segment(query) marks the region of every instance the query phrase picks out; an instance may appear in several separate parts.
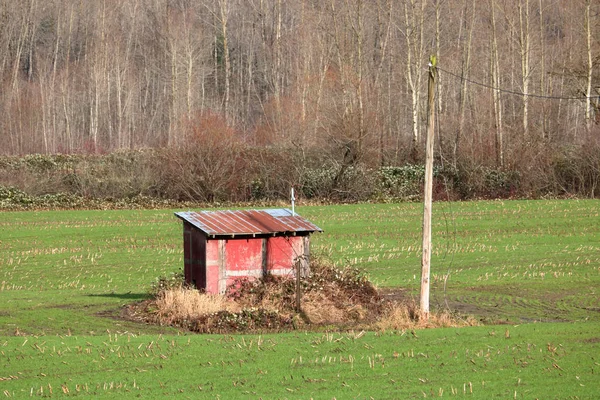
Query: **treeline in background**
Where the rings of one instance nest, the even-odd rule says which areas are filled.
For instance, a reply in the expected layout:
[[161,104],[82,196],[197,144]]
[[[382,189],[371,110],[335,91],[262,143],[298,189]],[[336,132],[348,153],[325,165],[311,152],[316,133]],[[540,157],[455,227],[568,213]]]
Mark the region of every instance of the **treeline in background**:
[[326,200],[351,201],[419,196],[422,165],[426,119],[427,59],[436,54],[439,64],[436,105],[436,167],[440,198],[504,197],[537,197],[549,195],[597,196],[600,179],[600,3],[590,0],[135,0],[0,0],[0,155],[0,184],[32,196],[70,193],[74,195],[124,198],[136,196],[195,201],[282,199],[294,184],[302,196]]

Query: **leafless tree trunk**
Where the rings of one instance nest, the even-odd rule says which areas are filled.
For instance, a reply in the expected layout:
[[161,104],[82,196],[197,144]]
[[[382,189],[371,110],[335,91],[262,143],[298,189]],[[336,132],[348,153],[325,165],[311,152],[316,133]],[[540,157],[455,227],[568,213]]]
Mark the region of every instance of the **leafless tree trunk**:
[[353,29],[356,39],[356,70],[357,76],[356,89],[356,96],[358,104],[358,118],[357,141],[357,153],[362,156],[363,150],[363,141],[366,134],[365,129],[365,123],[363,91],[363,77],[364,61],[363,57],[364,51],[364,37],[363,14],[363,0],[357,0],[356,18],[353,25]]
[[587,61],[587,69],[586,67],[587,77],[586,94],[585,113],[586,125],[588,132],[590,131],[593,123],[592,114],[592,106],[591,102],[592,92],[593,65],[592,48],[592,41],[591,18],[590,14],[591,4],[591,0],[585,0],[585,24],[584,22],[586,39]]
[[[543,2],[544,1],[540,0],[538,5],[540,37],[540,93],[542,96],[546,95],[546,73],[545,40],[544,12]],[[545,139],[547,138],[547,121],[545,104],[543,101],[542,106],[542,110],[540,118],[541,124],[542,138]]]
[[422,77],[424,68],[422,64],[424,49],[424,17],[426,4],[426,0],[410,0],[405,3],[404,8],[404,13],[406,30],[405,34],[407,56],[406,54],[406,77],[411,97],[412,149],[413,154],[415,156],[420,142],[420,121],[421,103],[420,98]]
[[225,73],[224,82],[225,87],[224,87],[223,110],[227,121],[230,121],[230,112],[229,108],[230,96],[230,87],[231,69],[229,49],[228,24],[229,11],[228,0],[219,0],[220,21],[223,44],[223,53]]
[[491,78],[492,86],[496,89],[492,90],[494,110],[494,114],[496,133],[496,154],[497,164],[503,167],[504,165],[504,154],[502,108],[502,103],[500,97],[500,89],[501,85],[500,80],[499,56],[497,39],[496,16],[495,10],[496,6],[495,0],[491,0],[490,8],[491,12],[492,31],[491,50]]
[[[461,73],[462,83],[460,91],[459,110],[459,126],[455,138],[453,152],[453,161],[456,166],[461,139],[464,134],[465,119],[467,96],[467,79],[468,79],[471,60],[471,48],[475,15],[475,0],[465,0],[464,5],[464,20],[466,37],[463,41],[462,57],[462,66]],[[468,15],[470,9],[470,18]]]
[[521,67],[522,89],[523,94],[522,99],[522,111],[523,121],[522,119],[523,133],[524,137],[528,139],[529,135],[529,93],[530,71],[530,34],[529,25],[530,21],[529,14],[529,0],[519,0],[518,4],[519,22],[519,39],[521,62]]
[[[441,42],[442,38],[441,29],[441,22],[442,8],[443,0],[436,0],[435,3],[435,56],[438,63],[442,62],[441,61]],[[439,116],[444,112],[443,102],[442,100],[443,86],[440,75],[437,75],[436,78],[437,91],[436,100],[436,111]],[[438,144],[441,154],[444,144],[442,134],[438,136]],[[438,129],[439,132],[439,126]]]

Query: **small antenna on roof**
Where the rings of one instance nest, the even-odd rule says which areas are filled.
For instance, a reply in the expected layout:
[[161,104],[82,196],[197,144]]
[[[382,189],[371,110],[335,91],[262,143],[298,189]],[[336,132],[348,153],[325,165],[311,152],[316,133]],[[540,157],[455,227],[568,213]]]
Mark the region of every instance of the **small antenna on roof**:
[[292,212],[292,216],[295,216],[295,195],[294,188],[292,185],[291,190],[291,198]]

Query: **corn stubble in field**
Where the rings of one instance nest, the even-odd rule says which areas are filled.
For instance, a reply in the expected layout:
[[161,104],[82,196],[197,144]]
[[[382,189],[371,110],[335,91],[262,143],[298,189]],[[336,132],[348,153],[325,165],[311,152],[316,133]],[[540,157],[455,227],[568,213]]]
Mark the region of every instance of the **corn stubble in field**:
[[269,331],[320,328],[393,330],[476,325],[475,318],[463,319],[447,311],[432,312],[428,321],[421,320],[419,307],[412,299],[399,301],[384,300],[373,285],[359,270],[352,268],[340,269],[320,261],[313,264],[310,276],[302,280],[302,300],[301,313],[296,311],[295,280],[290,278],[269,276],[264,279],[251,281],[243,279],[223,296],[203,293],[180,284],[162,288],[153,299],[127,308],[125,316],[143,318],[148,322],[180,327],[201,333],[215,333]]

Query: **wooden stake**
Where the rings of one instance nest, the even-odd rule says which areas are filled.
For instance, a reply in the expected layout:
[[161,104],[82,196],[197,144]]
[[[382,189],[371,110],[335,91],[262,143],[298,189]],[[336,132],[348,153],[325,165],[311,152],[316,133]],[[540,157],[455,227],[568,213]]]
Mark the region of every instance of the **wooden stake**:
[[437,70],[436,65],[437,61],[435,56],[430,56],[428,90],[428,116],[426,146],[425,183],[424,203],[422,259],[421,289],[420,294],[420,302],[421,316],[424,321],[428,321],[429,317],[430,268],[431,250],[431,226],[432,204],[433,162],[434,150],[435,105],[435,82]]
[[296,261],[296,312],[301,312],[301,281],[302,265],[303,263],[302,258],[298,257]]

